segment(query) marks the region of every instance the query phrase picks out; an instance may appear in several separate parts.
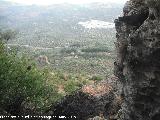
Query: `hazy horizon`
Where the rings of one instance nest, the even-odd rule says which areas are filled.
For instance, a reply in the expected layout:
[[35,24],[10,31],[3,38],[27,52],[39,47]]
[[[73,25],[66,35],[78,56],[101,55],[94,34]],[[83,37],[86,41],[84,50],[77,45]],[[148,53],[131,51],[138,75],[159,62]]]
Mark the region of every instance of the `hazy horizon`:
[[11,1],[11,2],[23,4],[28,5],[34,5],[32,4],[41,5],[47,5],[58,4],[63,3],[78,4],[84,4],[96,2],[105,3],[109,3],[107,2],[112,3],[123,3],[121,4],[126,3],[124,2],[128,0],[111,0],[113,1],[107,0],[100,0],[102,1],[96,0],[4,0],[7,1]]

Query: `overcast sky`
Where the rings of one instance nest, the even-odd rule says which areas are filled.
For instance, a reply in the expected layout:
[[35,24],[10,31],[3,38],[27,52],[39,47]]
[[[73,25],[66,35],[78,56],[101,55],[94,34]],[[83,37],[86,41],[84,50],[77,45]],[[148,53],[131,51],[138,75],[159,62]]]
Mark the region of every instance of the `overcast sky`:
[[7,0],[5,1],[10,1],[14,2],[19,3],[30,5],[34,4],[41,5],[48,5],[60,3],[68,3],[77,4],[81,4],[95,2],[105,2],[103,3],[112,2],[119,3],[123,3],[128,0]]

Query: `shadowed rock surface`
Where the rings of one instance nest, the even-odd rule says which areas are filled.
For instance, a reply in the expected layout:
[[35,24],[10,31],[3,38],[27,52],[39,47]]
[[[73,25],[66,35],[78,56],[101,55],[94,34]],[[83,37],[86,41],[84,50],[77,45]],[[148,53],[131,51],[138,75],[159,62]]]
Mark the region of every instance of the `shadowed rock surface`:
[[[72,116],[76,116],[76,120],[86,120],[95,116],[98,116],[109,117],[109,109],[114,108],[115,108],[114,105],[115,104],[117,103],[113,103],[115,96],[112,89],[108,84],[104,83],[103,82],[103,86],[102,83],[95,86],[85,86],[82,90],[77,92],[72,95],[66,96],[62,101],[51,107],[51,108],[48,112],[47,110],[47,114],[56,116],[60,116],[64,115],[65,116],[69,119],[75,119],[73,118],[69,118]],[[56,119],[58,118],[53,118]],[[103,88],[100,88],[101,87]]]
[[[146,0],[141,0],[140,2],[132,0],[128,2],[133,6],[127,6],[132,8],[129,9],[128,15],[122,17],[116,20],[115,19],[117,34],[117,40],[116,45],[117,55],[117,59],[115,63],[115,75],[120,79],[122,86],[122,93],[124,96],[124,102],[121,109],[118,114],[121,115],[116,119],[123,120],[160,120],[160,21],[159,16],[160,12],[159,10],[160,6],[156,7],[159,5],[159,0],[152,0],[154,1]],[[144,18],[142,21],[140,19],[140,24],[127,24],[135,21],[135,19],[125,19],[127,18],[139,16],[140,17],[148,13],[149,11],[149,16]],[[150,5],[147,1],[156,3],[154,4]]]

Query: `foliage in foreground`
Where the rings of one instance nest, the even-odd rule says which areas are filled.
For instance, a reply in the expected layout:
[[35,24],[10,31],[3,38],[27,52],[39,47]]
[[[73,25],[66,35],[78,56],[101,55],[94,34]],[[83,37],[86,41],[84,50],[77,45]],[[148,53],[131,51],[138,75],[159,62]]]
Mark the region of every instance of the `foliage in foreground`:
[[34,64],[30,62],[25,58],[18,58],[13,54],[7,54],[4,50],[4,48],[2,44],[1,43],[0,52],[0,106],[6,110],[8,110],[12,107],[16,107],[22,104],[22,102],[30,102],[32,103],[34,107],[31,109],[36,109],[36,110],[40,109],[44,109],[49,103],[49,101],[53,101],[52,102],[57,98],[55,98],[51,100],[50,97],[51,96],[57,96],[57,92],[55,90],[53,86],[50,86],[46,84],[45,76],[44,75],[42,71],[37,70]]
[[0,52],[0,104],[1,108],[6,109],[4,110],[10,111],[10,108],[17,107],[17,106],[21,107],[21,104],[24,103],[30,106],[32,106],[31,110],[42,112],[49,108],[50,106],[59,100],[66,95],[71,94],[75,91],[81,88],[81,86],[87,84],[92,81],[88,77],[78,74],[80,75],[75,75],[71,74],[63,73],[59,71],[55,71],[43,68],[42,70],[37,69],[36,65],[29,60],[24,57],[18,58],[15,54],[7,53],[6,53],[3,45],[1,43]]
[[[56,102],[66,95],[71,94],[75,91],[79,89],[84,85],[91,83],[94,81],[98,81],[102,80],[102,79],[96,76],[92,77],[92,79],[89,77],[79,74],[75,75],[76,74],[70,74],[63,72],[63,73],[59,71],[51,70],[43,68],[41,70],[37,68],[37,66],[30,60],[26,58],[28,57],[23,57],[24,55],[23,54],[18,57],[16,50],[17,49],[13,49],[7,50],[8,48],[4,47],[4,46],[0,41],[0,107],[4,109],[8,112],[8,110],[11,114],[15,112],[14,110],[19,109],[23,108],[21,107],[26,107],[33,111],[43,112]],[[0,40],[2,41],[6,41],[12,37],[11,35],[6,33],[6,38],[5,36],[4,38],[4,34],[0,34]]]

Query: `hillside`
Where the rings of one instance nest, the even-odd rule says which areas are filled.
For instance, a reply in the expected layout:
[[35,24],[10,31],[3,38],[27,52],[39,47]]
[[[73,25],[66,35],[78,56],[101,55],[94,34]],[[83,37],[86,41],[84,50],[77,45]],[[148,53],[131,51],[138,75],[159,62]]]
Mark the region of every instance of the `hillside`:
[[23,53],[29,56],[36,61],[39,56],[47,56],[48,60],[51,64],[49,65],[51,69],[55,69],[58,70],[76,74],[77,73],[86,74],[92,76],[101,76],[103,79],[106,76],[111,75],[113,70],[114,48],[115,35],[115,31],[113,21],[121,12],[122,5],[110,3],[106,4],[100,3],[94,3],[82,5],[68,4],[59,4],[47,6],[39,6],[35,5],[29,6],[24,6],[19,4],[15,4],[1,1],[0,8],[2,12],[1,13],[0,26],[4,29],[10,28],[14,30],[18,33],[15,38],[8,41],[8,45],[11,49],[16,47],[17,53],[20,57]]
[[[93,4],[83,5],[62,4],[47,6],[48,7],[42,6],[38,6],[34,5],[30,6],[10,5],[6,5],[6,6],[2,4],[0,5],[1,11],[1,17],[2,15],[3,19],[1,19],[1,25],[6,26],[12,27],[20,32],[16,39],[12,41],[9,42],[13,43],[24,44],[36,46],[51,47],[58,47],[65,46],[65,44],[74,44],[75,42],[79,42],[83,43],[81,41],[87,42],[92,41],[95,43],[95,40],[91,40],[94,39],[92,38],[100,40],[100,42],[107,38],[108,40],[113,39],[113,30],[99,29],[98,31],[97,29],[91,30],[86,29],[77,23],[82,22],[84,22],[92,20],[96,20],[108,22],[112,22],[113,23],[115,17],[119,16],[121,9],[120,11],[121,6],[118,5],[116,6],[112,4],[106,4],[91,3]],[[105,35],[102,39],[102,34]],[[108,32],[108,35],[104,34]]]
[[[0,32],[0,115],[9,115],[10,119],[12,115],[17,115],[15,119],[24,119],[24,115],[32,115],[31,119],[41,119],[39,115],[46,115],[54,120],[60,119],[62,117],[66,119],[89,120],[160,120],[160,41],[160,0],[130,0],[125,3],[122,14],[119,5],[94,3],[81,6],[77,5],[65,4],[52,5],[48,7],[36,6],[37,5],[28,6],[24,6],[1,1],[0,8],[2,12],[0,21],[2,30]],[[114,20],[115,28],[113,22],[114,17],[118,18]]]
[[1,1],[0,8],[1,12],[0,17],[0,71],[0,115],[17,115],[18,119],[24,118],[22,115],[32,115],[32,119],[38,119],[39,115],[57,115],[54,119],[58,119],[62,114],[68,117],[75,115],[78,120],[85,120],[91,117],[97,116],[108,118],[115,115],[120,108],[123,99],[120,95],[119,89],[120,81],[113,75],[114,63],[116,55],[115,56],[114,43],[116,40],[116,35],[114,20],[121,13],[122,5],[110,3],[105,4],[99,3],[95,3],[82,5],[66,4],[61,4],[46,6],[40,6],[34,5],[28,6]]

